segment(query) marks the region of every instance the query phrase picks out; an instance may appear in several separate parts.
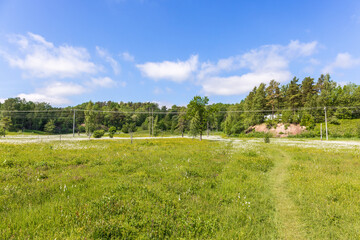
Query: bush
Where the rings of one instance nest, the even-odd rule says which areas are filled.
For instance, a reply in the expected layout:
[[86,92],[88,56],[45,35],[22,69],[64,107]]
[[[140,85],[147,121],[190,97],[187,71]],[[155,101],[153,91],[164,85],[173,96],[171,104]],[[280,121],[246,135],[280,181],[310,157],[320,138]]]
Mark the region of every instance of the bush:
[[352,138],[353,137],[352,133],[348,132],[347,131],[344,135],[345,138]]
[[85,133],[86,131],[85,126],[80,125],[78,128],[79,132],[81,133]]
[[113,138],[113,137],[116,132],[116,127],[113,126],[109,128],[109,137],[112,138]]
[[127,133],[131,132],[135,132],[136,131],[136,127],[135,123],[128,123],[124,124],[122,128],[122,132]]
[[0,127],[0,137],[3,136],[5,137],[6,133],[5,129]]
[[266,134],[264,138],[264,142],[266,143],[270,143],[270,135],[268,134]]
[[336,125],[340,125],[340,124],[339,120],[335,117],[331,117],[329,120],[329,123],[332,124]]
[[103,130],[97,130],[93,132],[94,139],[95,138],[101,138],[103,135],[104,137],[105,131]]
[[360,137],[360,124],[358,124],[357,127],[357,134],[356,134],[359,139]]
[[310,114],[306,113],[304,113],[301,119],[300,124],[302,126],[304,126],[308,129],[314,129],[315,125],[315,123],[314,119]]

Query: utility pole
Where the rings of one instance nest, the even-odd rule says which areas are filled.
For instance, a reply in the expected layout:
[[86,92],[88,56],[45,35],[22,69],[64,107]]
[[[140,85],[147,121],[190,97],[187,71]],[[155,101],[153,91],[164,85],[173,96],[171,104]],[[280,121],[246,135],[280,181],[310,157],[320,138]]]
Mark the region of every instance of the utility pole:
[[75,114],[76,110],[74,108],[73,113],[73,138],[75,135]]
[[152,138],[154,135],[154,122],[153,109],[152,110]]
[[151,125],[150,118],[151,120],[150,115],[150,107],[148,111],[149,111],[148,123],[149,133],[149,137],[151,137]]
[[320,125],[320,136],[322,142],[322,122]]
[[209,137],[209,122],[207,120],[207,137]]
[[325,121],[326,135],[326,140],[328,140],[328,134],[327,119],[327,114],[326,107],[324,107],[325,113]]

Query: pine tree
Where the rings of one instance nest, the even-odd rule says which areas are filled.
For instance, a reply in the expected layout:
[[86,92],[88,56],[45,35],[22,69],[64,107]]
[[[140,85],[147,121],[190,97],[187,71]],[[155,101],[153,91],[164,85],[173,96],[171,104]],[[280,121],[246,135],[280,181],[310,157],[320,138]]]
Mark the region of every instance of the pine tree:
[[200,134],[201,123],[201,119],[199,113],[200,112],[196,112],[194,116],[192,118],[190,122],[190,135],[195,137],[199,134]]
[[307,77],[303,79],[301,86],[301,100],[302,106],[305,106],[307,102],[309,102],[314,94],[316,93],[316,90],[314,84],[314,79],[310,77]]
[[258,110],[258,112],[253,113],[253,123],[255,124],[259,124],[263,122],[264,120],[264,118],[265,112],[261,112],[261,110],[265,109],[266,103],[266,99],[265,84],[263,83],[261,83],[257,89],[254,97],[252,109],[254,110]]
[[177,129],[181,132],[183,138],[184,134],[184,133],[186,126],[187,121],[186,120],[186,111],[183,109],[181,109],[178,119]]
[[280,89],[279,87],[280,83],[275,81],[276,80],[271,80],[270,84],[269,85],[266,89],[266,100],[267,104],[266,105],[271,108],[272,112],[272,116],[274,115],[275,111],[275,109],[279,107]]
[[295,77],[294,77],[292,81],[290,82],[289,87],[287,90],[287,94],[286,99],[288,103],[288,107],[290,107],[293,111],[294,116],[295,114],[296,108],[298,108],[300,106],[301,102],[301,96],[300,87],[298,83],[299,79]]

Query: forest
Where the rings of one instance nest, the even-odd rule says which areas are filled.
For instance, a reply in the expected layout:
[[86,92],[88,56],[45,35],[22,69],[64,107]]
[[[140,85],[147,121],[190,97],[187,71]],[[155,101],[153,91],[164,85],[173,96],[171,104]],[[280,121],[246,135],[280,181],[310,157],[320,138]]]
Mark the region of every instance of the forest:
[[[308,76],[301,81],[295,77],[287,84],[281,84],[274,79],[267,85],[263,83],[255,87],[245,98],[234,104],[226,104],[220,103],[208,104],[209,98],[196,96],[187,106],[178,106],[174,105],[170,108],[160,107],[157,103],[145,102],[87,102],[71,107],[53,107],[49,104],[33,102],[18,98],[9,98],[0,104],[0,127],[2,131],[44,131],[50,133],[69,133],[73,131],[73,120],[75,114],[75,126],[76,132],[91,132],[98,129],[107,131],[110,127],[114,127],[119,131],[126,133],[141,130],[148,130],[150,126],[154,129],[155,134],[161,131],[202,134],[204,130],[219,131],[231,135],[244,133],[249,127],[265,122],[270,126],[280,123],[290,123],[299,124],[310,129],[314,128],[316,123],[324,122],[326,108],[328,121],[335,124],[341,119],[353,119],[360,118],[360,86],[352,83],[341,85],[332,80],[329,74],[320,76],[317,80]],[[202,111],[192,112],[194,102],[202,107]],[[196,127],[197,131],[193,131]]]

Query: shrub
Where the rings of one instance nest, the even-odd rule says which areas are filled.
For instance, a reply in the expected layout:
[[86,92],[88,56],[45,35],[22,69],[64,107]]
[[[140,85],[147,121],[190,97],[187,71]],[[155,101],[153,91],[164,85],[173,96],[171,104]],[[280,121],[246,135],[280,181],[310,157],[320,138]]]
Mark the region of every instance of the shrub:
[[86,131],[85,126],[80,125],[78,129],[80,133],[85,133]]
[[116,132],[116,127],[113,126],[109,128],[109,137],[112,138],[113,138],[113,137]]
[[301,119],[300,124],[302,126],[304,126],[308,129],[313,129],[315,127],[315,123],[314,119],[310,114],[306,113],[304,113]]
[[356,134],[359,139],[360,137],[360,124],[358,124],[357,127],[357,133]]
[[100,138],[105,135],[103,134],[105,133],[104,130],[97,130],[93,132],[93,133],[94,138]]
[[131,132],[135,132],[136,131],[136,127],[135,123],[127,123],[125,124],[124,124],[121,130],[123,131],[121,132],[127,133]]
[[336,125],[340,125],[340,124],[339,120],[335,117],[331,117],[329,120],[329,123],[332,124]]
[[266,143],[270,143],[270,134],[266,134],[264,138],[264,142]]
[[5,138],[6,133],[4,128],[0,127],[0,136],[4,136]]
[[350,138],[354,136],[350,133],[350,132],[346,132],[344,135],[345,138]]

